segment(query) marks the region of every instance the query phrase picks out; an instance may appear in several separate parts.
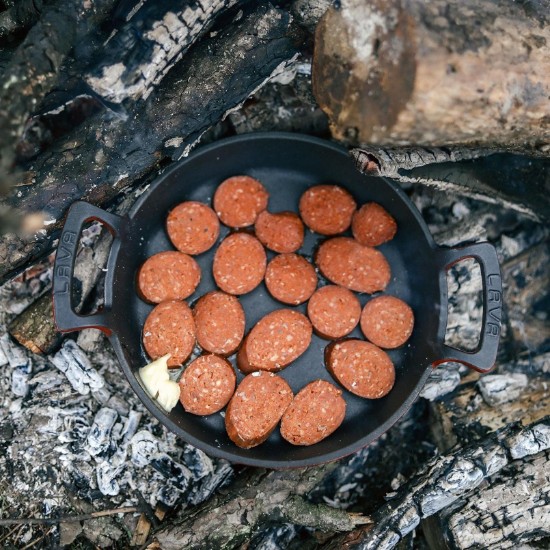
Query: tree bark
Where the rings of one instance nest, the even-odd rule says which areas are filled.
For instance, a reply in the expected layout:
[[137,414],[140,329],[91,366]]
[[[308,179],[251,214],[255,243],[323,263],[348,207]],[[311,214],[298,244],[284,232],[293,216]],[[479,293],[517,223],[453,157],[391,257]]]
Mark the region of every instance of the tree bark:
[[550,27],[547,22],[549,15],[546,3],[519,4],[505,1],[443,0],[424,2],[413,0],[372,1],[342,0],[340,9],[331,8],[317,27],[313,74],[314,93],[319,104],[329,116],[334,138],[356,144],[488,147],[546,155],[550,149],[550,107],[547,99],[550,91],[550,73],[547,66],[550,53]]
[[13,233],[5,235],[0,243],[0,283],[16,273],[17,269],[51,250],[55,233],[60,227],[66,211],[75,200],[82,199],[101,205],[150,172],[165,159],[177,159],[184,156],[205,130],[222,118],[226,112],[242,102],[265,83],[273,72],[297,53],[302,34],[292,22],[288,13],[268,4],[258,6],[241,20],[216,36],[201,42],[163,81],[161,90],[144,105],[136,106],[124,117],[103,114],[86,123],[51,151],[40,156],[33,164],[34,184],[19,186],[17,196],[11,196],[10,202],[21,215],[32,212],[44,212],[50,220],[39,233],[28,238]]

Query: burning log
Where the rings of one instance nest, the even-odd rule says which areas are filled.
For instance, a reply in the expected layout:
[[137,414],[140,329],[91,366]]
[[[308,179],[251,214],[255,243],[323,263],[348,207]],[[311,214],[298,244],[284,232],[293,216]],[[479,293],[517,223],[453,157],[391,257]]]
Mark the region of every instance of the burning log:
[[545,155],[550,148],[548,95],[550,90],[548,59],[550,52],[550,31],[547,6],[542,3],[533,3],[528,6],[508,2],[443,0],[424,2],[342,0],[324,16],[317,28],[313,73],[314,93],[319,104],[329,116],[334,138],[354,144],[373,144],[389,146],[409,145],[434,147],[454,145],[500,149]]
[[112,112],[94,117],[56,147],[37,158],[33,165],[34,183],[18,187],[18,196],[12,196],[9,203],[22,214],[39,211],[44,212],[50,217],[40,234],[25,238],[14,233],[5,235],[0,244],[0,281],[4,281],[24,265],[51,250],[55,232],[61,225],[64,214],[72,202],[81,198],[100,205],[150,172],[164,160],[183,156],[205,131],[267,81],[273,72],[297,53],[301,35],[288,13],[269,4],[256,7],[235,24],[213,37],[203,40],[163,81],[157,94],[150,97],[146,107],[134,105],[126,117],[115,117]]

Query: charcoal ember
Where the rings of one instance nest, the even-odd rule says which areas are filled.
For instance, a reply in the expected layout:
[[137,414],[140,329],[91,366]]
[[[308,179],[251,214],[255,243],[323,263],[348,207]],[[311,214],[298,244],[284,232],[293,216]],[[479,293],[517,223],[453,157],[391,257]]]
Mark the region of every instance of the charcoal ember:
[[50,360],[60,371],[64,373],[74,389],[83,395],[87,395],[93,390],[103,387],[105,383],[103,378],[92,365],[89,359],[73,340],[66,340],[61,348]]
[[185,464],[192,474],[195,480],[199,480],[214,473],[215,466],[212,459],[201,450],[187,443],[184,448],[183,457],[182,457]]
[[280,525],[269,527],[251,540],[247,550],[282,550],[288,548],[289,544],[296,538],[301,530],[299,527],[291,524],[284,524]]
[[433,401],[451,392],[459,385],[461,380],[460,371],[460,365],[452,362],[448,362],[434,369],[431,373],[427,381],[420,394],[420,396],[429,401]]
[[213,493],[231,482],[234,478],[234,470],[230,463],[220,458],[216,463],[215,469],[212,475],[201,478],[198,483],[193,485],[187,497],[187,502],[191,505],[197,505],[209,499]]
[[4,357],[6,357],[11,371],[11,390],[13,394],[19,397],[25,397],[29,390],[29,379],[32,372],[32,363],[26,351],[12,342],[8,334],[4,334],[0,339],[0,348]]
[[493,374],[482,377],[478,382],[478,387],[486,403],[492,407],[517,399],[528,385],[528,376],[522,373],[508,373],[506,374]]
[[110,455],[109,451],[114,447],[112,440],[112,434],[113,428],[118,417],[118,413],[114,410],[107,407],[103,407],[97,412],[87,438],[86,445],[86,449],[91,456],[106,455]]
[[159,454],[150,461],[151,466],[166,478],[170,480],[171,485],[177,487],[181,492],[185,492],[188,488],[191,480],[193,476],[187,467],[174,461],[167,454]]

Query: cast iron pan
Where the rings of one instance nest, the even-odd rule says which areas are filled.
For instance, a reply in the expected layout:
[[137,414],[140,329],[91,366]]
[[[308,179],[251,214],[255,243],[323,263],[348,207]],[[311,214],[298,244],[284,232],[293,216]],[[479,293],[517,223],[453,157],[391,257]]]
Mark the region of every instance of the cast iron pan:
[[[183,439],[210,454],[243,464],[274,468],[308,466],[345,456],[372,442],[406,412],[418,395],[433,367],[445,361],[458,361],[480,371],[488,371],[494,364],[499,340],[502,293],[500,271],[495,249],[487,242],[453,250],[437,247],[418,211],[396,184],[385,179],[361,175],[344,149],[331,143],[307,136],[279,133],[245,135],[220,141],[200,149],[159,177],[137,201],[128,216],[118,217],[84,202],[77,202],[71,207],[61,236],[55,265],[54,288],[54,309],[57,326],[63,333],[94,326],[108,334],[124,372],[134,390],[153,415]],[[403,348],[388,352],[396,366],[396,384],[388,396],[378,400],[365,400],[343,391],[348,406],[345,421],[335,433],[316,445],[305,447],[292,446],[281,438],[277,429],[265,444],[249,450],[238,449],[226,436],[222,414],[200,417],[186,413],[179,404],[168,416],[148,397],[137,376],[138,369],[149,362],[142,348],[141,336],[144,320],[153,307],[139,299],[135,291],[136,272],[146,258],[159,251],[173,249],[165,232],[165,220],[170,209],[186,199],[209,203],[218,184],[226,178],[238,174],[248,174],[262,181],[270,193],[269,207],[270,211],[297,210],[299,197],[311,184],[339,183],[352,193],[358,203],[377,201],[397,219],[398,233],[394,239],[380,248],[392,266],[392,280],[386,292],[403,299],[413,307],[416,323],[411,339]],[[480,263],[483,281],[484,315],[479,348],[471,353],[444,345],[447,314],[446,268],[468,256]],[[89,316],[80,316],[74,312],[71,302],[71,281],[79,236],[83,223],[93,219],[105,222],[115,236],[107,267],[104,310]],[[323,365],[323,351],[328,342],[314,336],[308,351],[281,373],[295,392],[314,379],[322,378],[334,382]],[[265,313],[285,306],[272,299],[263,284],[240,299],[247,316],[247,332]],[[202,281],[189,303],[216,287],[210,271],[215,248],[197,257],[203,273]],[[308,231],[301,253],[311,257],[320,237]],[[362,294],[359,299],[364,304],[370,297]],[[362,337],[357,328],[351,336]],[[229,232],[223,227],[220,240]],[[305,304],[296,308],[305,313]]]

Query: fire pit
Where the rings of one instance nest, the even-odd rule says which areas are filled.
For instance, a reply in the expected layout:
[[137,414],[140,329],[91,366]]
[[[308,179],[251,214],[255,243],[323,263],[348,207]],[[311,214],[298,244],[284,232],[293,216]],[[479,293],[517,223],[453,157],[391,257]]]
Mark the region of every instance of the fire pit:
[[[220,0],[177,2],[9,2],[0,3],[0,68],[5,86],[0,91],[2,202],[0,249],[0,469],[2,485],[0,540],[4,546],[35,548],[321,548],[514,548],[524,544],[545,545],[550,537],[548,513],[550,325],[548,134],[548,28],[542,7],[511,4],[442,2],[381,5],[355,1],[298,0],[276,4]],[[232,463],[196,448],[165,428],[145,408],[124,377],[109,341],[96,329],[62,336],[53,323],[51,292],[55,251],[68,208],[82,198],[115,216],[125,216],[156,179],[193,150],[230,136],[267,131],[294,132],[339,141],[364,175],[392,178],[417,208],[438,246],[454,248],[487,241],[495,246],[502,273],[502,334],[494,371],[483,375],[451,361],[434,368],[411,410],[374,442],[346,458],[311,467],[277,471]],[[484,322],[483,272],[472,258],[456,263],[447,273],[448,304],[445,345],[475,351]],[[82,316],[102,307],[113,237],[104,224],[92,220],[84,226],[76,254],[71,306]]]

